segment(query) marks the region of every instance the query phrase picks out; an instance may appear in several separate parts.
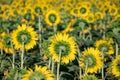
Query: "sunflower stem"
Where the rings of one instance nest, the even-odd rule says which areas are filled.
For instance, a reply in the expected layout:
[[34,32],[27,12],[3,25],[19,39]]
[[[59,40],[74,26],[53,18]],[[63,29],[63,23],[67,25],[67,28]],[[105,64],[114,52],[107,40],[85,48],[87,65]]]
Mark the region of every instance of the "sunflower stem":
[[87,74],[88,62],[87,62],[85,67],[85,71],[84,76]]
[[119,48],[118,47],[118,43],[117,42],[115,43],[116,49],[116,57],[118,54]]
[[90,41],[92,41],[92,34],[89,30]]
[[51,70],[53,74],[54,72],[54,63],[56,62],[52,61],[52,67]]
[[[80,66],[80,63],[79,66],[79,75],[81,80],[82,72],[81,70],[82,70]],[[80,58],[81,55],[80,54],[79,47],[77,50],[78,54],[78,58]],[[77,59],[78,61],[79,64],[79,59]]]
[[102,80],[105,80],[104,75],[104,52],[102,50]]
[[13,51],[12,58],[12,67],[14,70],[15,66],[15,53],[12,42],[11,41],[12,53]]
[[42,45],[41,47],[42,38],[41,33],[42,35],[42,28],[41,19],[39,15],[38,26],[39,30],[38,28],[39,32],[39,36],[38,34],[39,38],[38,36],[39,40],[39,44],[40,54],[41,56],[41,51]]
[[15,53],[13,53],[12,58],[13,56],[12,62],[12,66],[14,70],[15,67]]
[[53,28],[55,34],[57,30],[57,26],[55,24],[53,27]]
[[51,57],[49,58],[48,69],[52,69],[50,68],[51,66]]
[[106,34],[105,30],[106,30],[105,22],[104,21],[103,30],[103,34],[102,38],[105,39],[105,34]]
[[21,69],[23,69],[24,59],[24,41],[22,44],[22,48],[21,59]]
[[60,72],[60,66],[61,60],[61,56],[62,52],[61,54],[62,48],[58,49],[60,50],[59,53],[59,62],[57,64],[57,80],[60,80],[60,76],[59,78]]
[[3,55],[3,49],[1,47],[1,55]]

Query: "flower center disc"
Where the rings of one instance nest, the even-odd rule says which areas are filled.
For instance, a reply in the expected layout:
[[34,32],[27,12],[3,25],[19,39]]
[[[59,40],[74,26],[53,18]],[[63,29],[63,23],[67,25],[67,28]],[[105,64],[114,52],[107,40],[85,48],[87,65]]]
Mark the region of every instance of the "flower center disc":
[[64,41],[61,41],[57,43],[54,48],[56,53],[59,54],[60,52],[60,48],[61,50],[61,56],[64,56],[69,54],[70,48],[69,44],[68,43]]
[[35,72],[34,72],[30,75],[29,80],[45,80],[45,75],[37,71]]
[[103,44],[101,44],[99,48],[99,50],[104,52],[108,52],[109,48],[107,45]]
[[56,19],[56,15],[54,14],[50,14],[49,17],[50,22],[55,23]]
[[92,67],[96,64],[96,60],[93,55],[87,55],[85,58],[85,65],[89,66],[87,67]]
[[86,9],[84,7],[80,9],[80,13],[82,13],[82,14],[86,13]]
[[22,44],[24,41],[24,45],[25,44],[29,43],[31,39],[31,35],[28,33],[30,32],[28,32],[24,30],[25,31],[20,31],[18,34],[17,39],[20,44]]

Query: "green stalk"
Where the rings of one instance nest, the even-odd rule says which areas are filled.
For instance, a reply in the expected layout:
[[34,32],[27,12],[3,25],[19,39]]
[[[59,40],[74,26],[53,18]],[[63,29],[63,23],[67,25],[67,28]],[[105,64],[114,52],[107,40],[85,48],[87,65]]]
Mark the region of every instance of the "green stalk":
[[53,28],[55,34],[57,30],[57,26],[55,24],[53,27]]
[[90,39],[92,42],[92,35],[90,31],[89,32]]
[[88,61],[85,67],[85,70],[84,77],[87,73],[88,65]]
[[[52,73],[54,73],[54,69],[55,63],[56,62],[52,61],[52,68],[51,69]],[[57,29],[57,26],[54,25],[53,28],[54,33],[56,33]]]
[[12,53],[13,51],[12,58],[12,67],[14,70],[15,66],[15,53],[12,42],[11,41]]
[[3,49],[1,47],[1,55],[3,55]]
[[51,60],[52,62],[51,58],[50,56],[48,64],[48,69],[52,69],[50,68],[51,66]]
[[118,47],[118,43],[117,42],[115,43],[116,49],[116,57],[118,54],[119,48]]
[[15,67],[15,53],[13,53],[12,58],[13,56],[12,62],[12,66],[14,70]]
[[38,25],[39,35],[38,33],[39,44],[40,54],[41,56],[41,50],[42,46],[41,45],[42,39],[41,34],[42,30],[41,19],[39,15]]
[[[82,70],[79,64],[79,77],[80,76],[81,78],[82,74]],[[77,49],[78,55],[78,60],[77,58],[78,62],[79,63],[80,53],[79,48]]]
[[62,55],[61,51],[62,53],[62,48],[60,48],[59,55],[59,62],[57,64],[57,80],[60,80],[60,68],[61,58],[61,53]]
[[106,34],[105,30],[106,30],[105,22],[104,21],[103,30],[103,39],[105,39],[105,34]]
[[24,50],[25,46],[24,45],[24,41],[22,44],[22,48],[21,59],[21,69],[23,69],[24,59]]
[[52,61],[52,65],[51,72],[54,73],[54,69],[55,63],[56,62]]
[[102,80],[105,80],[104,75],[104,52],[102,50]]

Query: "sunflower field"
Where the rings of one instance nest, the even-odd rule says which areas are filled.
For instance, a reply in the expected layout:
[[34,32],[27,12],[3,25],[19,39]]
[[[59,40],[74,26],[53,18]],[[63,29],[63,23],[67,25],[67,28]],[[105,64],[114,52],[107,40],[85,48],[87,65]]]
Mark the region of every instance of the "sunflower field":
[[0,80],[120,80],[120,0],[0,0]]

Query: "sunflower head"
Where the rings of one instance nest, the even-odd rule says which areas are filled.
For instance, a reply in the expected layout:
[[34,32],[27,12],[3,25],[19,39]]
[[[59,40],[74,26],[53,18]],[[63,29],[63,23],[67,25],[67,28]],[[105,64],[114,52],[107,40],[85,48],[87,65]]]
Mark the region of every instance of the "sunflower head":
[[50,39],[51,41],[51,43],[49,47],[49,50],[52,56],[53,60],[57,61],[58,62],[60,51],[61,53],[61,61],[62,63],[66,63],[66,64],[70,62],[68,61],[71,61],[75,59],[76,49],[76,44],[72,36],[71,38],[68,34],[64,33],[59,33],[57,34]]
[[91,48],[86,49],[88,50],[83,51],[83,54],[80,58],[80,66],[83,68],[87,68],[87,72],[91,73],[96,72],[98,72],[96,71],[102,67],[101,64],[102,64],[100,52],[98,49],[95,49],[91,47]]
[[45,20],[48,25],[50,26],[57,25],[60,21],[60,16],[58,12],[53,10],[52,10],[48,12],[47,13],[45,17]]
[[95,17],[94,14],[90,13],[85,17],[83,18],[89,23],[93,23],[95,21]]
[[105,15],[103,12],[97,11],[95,14],[95,19],[99,19],[97,20],[102,19],[103,19]]
[[2,41],[3,46],[3,50],[7,53],[11,54],[13,51],[12,52],[11,41],[11,37],[9,35],[5,34]]
[[79,9],[77,8],[73,8],[70,12],[70,14],[76,17],[80,17],[79,13]]
[[0,36],[0,49],[4,48],[3,47],[3,39],[6,34],[4,33],[6,32],[0,32],[1,33]]
[[109,9],[109,14],[112,16],[116,16],[117,14],[118,8],[115,6],[110,6]]
[[18,26],[18,29],[13,31],[12,36],[12,41],[15,46],[16,49],[21,49],[23,44],[25,45],[25,49],[28,50],[32,48],[36,45],[36,40],[38,40],[37,33],[33,30],[35,29],[30,26],[27,27],[26,24],[22,24],[22,26]]
[[79,14],[81,18],[82,18],[88,15],[89,11],[90,11],[90,7],[86,5],[81,5],[79,8],[79,13],[81,14]]
[[118,76],[120,76],[120,55],[116,56],[116,58],[112,61],[111,66],[111,70],[113,71],[111,71],[113,75]]
[[95,42],[95,44],[96,48],[100,50],[102,52],[106,54],[113,54],[114,52],[114,50],[112,46],[109,41],[103,40],[99,40]]
[[27,12],[24,16],[25,20],[30,21],[34,19],[34,17],[31,12]]
[[54,80],[54,76],[49,70],[48,71],[46,66],[43,67],[36,65],[34,70],[30,69],[29,69],[25,75],[24,74],[22,80]]
[[39,6],[38,4],[34,6],[34,10],[36,15],[42,15],[43,14],[42,7],[41,9],[40,4]]

